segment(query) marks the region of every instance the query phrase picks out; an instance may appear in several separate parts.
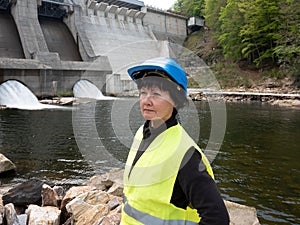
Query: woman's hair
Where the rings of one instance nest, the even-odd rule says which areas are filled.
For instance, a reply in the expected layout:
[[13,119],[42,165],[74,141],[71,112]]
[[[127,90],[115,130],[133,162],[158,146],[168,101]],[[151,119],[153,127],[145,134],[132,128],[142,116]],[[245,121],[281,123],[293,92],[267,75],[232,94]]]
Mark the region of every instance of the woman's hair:
[[188,104],[188,101],[184,89],[179,85],[173,81],[168,77],[164,76],[162,78],[161,73],[157,73],[157,75],[153,72],[151,72],[151,75],[146,75],[141,78],[136,80],[137,86],[139,90],[144,87],[145,88],[151,88],[156,87],[163,91],[168,91],[171,97],[175,104],[176,109],[178,109],[182,108]]

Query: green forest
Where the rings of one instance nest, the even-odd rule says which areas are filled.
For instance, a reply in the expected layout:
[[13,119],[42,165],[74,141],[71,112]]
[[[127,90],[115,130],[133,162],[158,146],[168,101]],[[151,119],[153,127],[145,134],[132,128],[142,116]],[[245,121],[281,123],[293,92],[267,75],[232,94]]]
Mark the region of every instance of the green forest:
[[[205,60],[209,64],[213,60],[217,61],[219,68],[224,68],[225,63],[227,68],[231,68],[235,67],[235,76],[240,76],[236,72],[250,71],[258,73],[262,76],[280,79],[287,77],[292,78],[294,86],[300,87],[300,0],[177,0],[172,10],[178,13],[191,17],[205,17],[205,28],[189,35],[185,43],[187,47],[194,51]],[[205,47],[201,48],[194,43],[198,36],[198,39],[208,38],[210,40],[206,44],[209,48]],[[244,81],[237,85],[252,85]],[[232,73],[233,69],[228,69],[227,72]],[[218,71],[218,66],[214,69]],[[223,76],[229,76],[227,75],[223,73]]]

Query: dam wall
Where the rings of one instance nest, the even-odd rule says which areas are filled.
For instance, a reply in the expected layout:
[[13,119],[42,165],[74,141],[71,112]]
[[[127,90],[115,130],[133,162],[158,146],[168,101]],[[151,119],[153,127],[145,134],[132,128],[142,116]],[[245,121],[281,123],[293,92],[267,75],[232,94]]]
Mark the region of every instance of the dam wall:
[[[14,20],[23,55],[19,58],[4,54],[0,55],[0,83],[10,79],[20,80],[24,83],[39,97],[50,96],[70,92],[74,84],[80,79],[86,79],[91,81],[104,93],[118,95],[125,91],[134,89],[135,85],[128,77],[126,69],[130,66],[150,58],[162,56],[170,56],[169,42],[181,44],[186,36],[186,24],[187,18],[173,13],[142,7],[138,9],[134,9],[91,0],[13,0],[4,0],[10,2],[9,12]],[[49,10],[51,15],[46,15]],[[63,12],[58,17],[58,12]]]
[[147,12],[143,20],[143,25],[148,26],[150,30],[151,29],[155,36],[158,40],[166,40],[170,42],[174,42],[178,44],[183,44],[184,41],[187,36],[187,23],[188,17],[168,11],[165,11],[150,7],[145,9]]

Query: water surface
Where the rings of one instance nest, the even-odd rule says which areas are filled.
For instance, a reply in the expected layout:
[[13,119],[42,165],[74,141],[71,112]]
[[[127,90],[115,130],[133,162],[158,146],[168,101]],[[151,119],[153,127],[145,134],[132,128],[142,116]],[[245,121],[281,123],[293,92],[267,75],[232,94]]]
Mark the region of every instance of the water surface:
[[[114,167],[122,167],[128,152],[128,146],[133,134],[143,121],[140,115],[137,103],[133,105],[129,117],[124,117],[124,113],[119,108],[117,112],[113,111],[114,101],[98,101],[93,103],[83,105],[72,110],[60,110],[56,109],[31,111],[9,109],[0,111],[0,151],[14,162],[17,166],[17,173],[0,177],[2,186],[21,182],[30,178],[35,177],[58,184],[67,185],[77,185],[81,184],[94,174],[107,171]],[[300,210],[300,163],[300,110],[281,107],[258,103],[232,103],[226,105],[227,117],[227,126],[224,140],[219,153],[212,164],[215,174],[217,183],[224,199],[255,207],[261,224],[275,225],[300,224],[299,214]],[[199,145],[205,149],[209,139],[211,124],[210,108],[206,102],[195,102],[196,107],[189,110],[189,116],[182,118],[187,130],[194,135],[199,136]],[[129,120],[130,132],[116,134],[116,130],[123,130],[125,120]],[[196,123],[200,125],[200,134],[193,130],[197,128]],[[123,99],[124,109],[127,101]],[[193,121],[196,115],[198,121]],[[112,114],[117,118],[112,118]]]

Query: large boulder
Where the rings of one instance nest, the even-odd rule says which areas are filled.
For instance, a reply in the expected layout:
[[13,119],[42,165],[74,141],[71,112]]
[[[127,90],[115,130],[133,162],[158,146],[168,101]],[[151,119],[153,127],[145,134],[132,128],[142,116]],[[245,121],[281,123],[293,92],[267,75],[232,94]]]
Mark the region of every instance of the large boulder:
[[16,167],[14,163],[2,154],[0,152],[0,173],[2,173],[14,170],[16,169]]
[[104,225],[119,225],[121,218],[121,210],[122,198],[120,197],[114,196],[100,190],[93,190],[82,194],[78,196],[70,202],[68,203],[66,207],[71,216],[72,220],[72,224],[77,225],[93,224]]
[[94,187],[88,186],[74,186],[76,187],[71,187],[65,194],[63,198],[61,203],[60,208],[62,212],[61,213],[61,222],[66,222],[70,216],[70,215],[66,209],[66,205],[71,201],[78,196],[82,194],[90,191],[94,189]]
[[42,205],[41,204],[42,197],[41,196],[42,186],[44,182],[38,179],[31,179],[12,188],[10,190],[3,194],[2,198],[4,206],[5,205],[9,203],[13,203],[16,206],[26,206],[32,204]]
[[28,225],[40,225],[44,224],[51,225],[60,225],[60,215],[61,211],[56,207],[50,206],[41,207],[36,205],[29,205],[27,213],[28,217]]

